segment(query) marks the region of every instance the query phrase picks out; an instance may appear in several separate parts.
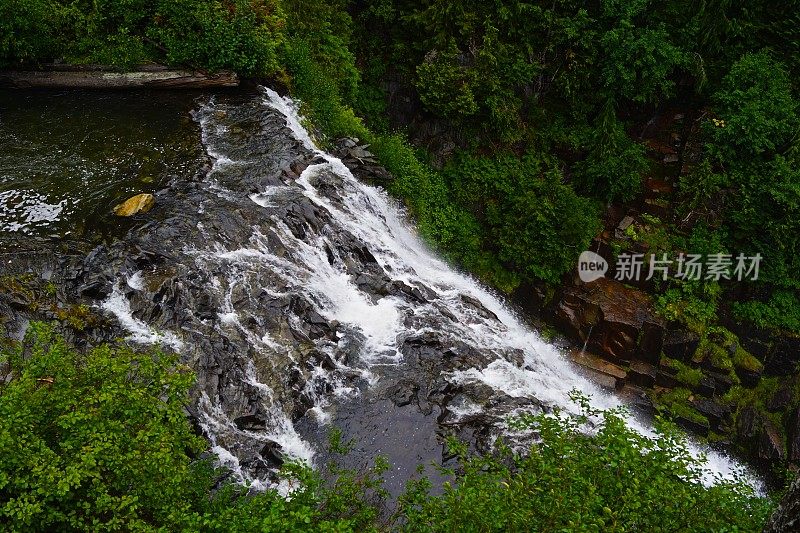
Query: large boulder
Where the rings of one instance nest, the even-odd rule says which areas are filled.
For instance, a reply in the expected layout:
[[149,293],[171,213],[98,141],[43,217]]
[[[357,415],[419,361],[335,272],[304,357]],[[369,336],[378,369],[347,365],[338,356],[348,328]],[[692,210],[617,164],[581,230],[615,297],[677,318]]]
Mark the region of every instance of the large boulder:
[[610,279],[601,278],[592,282],[565,289],[555,306],[554,314],[557,322],[568,334],[580,341],[586,342],[589,349],[615,363],[629,363],[633,358],[655,365],[659,360],[664,337],[665,325],[663,320],[655,314],[651,297],[644,292]]

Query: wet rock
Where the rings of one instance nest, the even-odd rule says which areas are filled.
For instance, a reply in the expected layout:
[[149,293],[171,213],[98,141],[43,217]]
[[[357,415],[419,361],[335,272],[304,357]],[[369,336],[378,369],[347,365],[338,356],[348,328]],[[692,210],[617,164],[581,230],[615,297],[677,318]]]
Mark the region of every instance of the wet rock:
[[679,329],[681,330],[668,330],[664,338],[663,351],[666,356],[673,359],[677,359],[683,361],[688,361],[696,351],[699,344],[699,337],[694,333],[687,330]]
[[800,338],[788,337],[781,337],[776,341],[772,352],[765,362],[764,371],[765,375],[772,376],[779,376],[792,375],[797,371],[800,360]]
[[[737,417],[735,426],[736,432],[741,442],[752,445],[761,433],[763,424],[763,418],[754,406],[747,406],[742,408]],[[750,449],[754,452],[756,450]]]
[[337,366],[331,355],[320,350],[314,349],[309,352],[306,356],[306,366],[310,369],[317,367],[323,368],[324,370],[331,371],[335,370]]
[[595,374],[609,378],[611,379],[605,381],[613,388],[623,387],[629,374],[621,367],[585,352],[575,351],[570,354],[570,358],[575,362]]
[[475,382],[462,385],[461,392],[474,402],[480,405],[488,403],[497,393],[491,386],[481,382]]
[[771,412],[783,411],[789,407],[793,399],[793,392],[791,386],[783,385],[778,388],[766,402],[766,408]]
[[479,300],[468,295],[462,294],[460,299],[467,305],[478,312],[481,317],[487,319],[498,320],[496,314],[491,311],[484,306]]
[[651,364],[640,361],[632,361],[627,374],[629,380],[632,384],[647,388],[651,387],[655,384],[657,375],[657,368]]
[[798,476],[787,491],[777,507],[770,517],[767,523],[763,529],[764,533],[788,533],[800,530],[800,476]]
[[[399,280],[392,280],[388,285],[387,291],[389,295],[398,296],[403,296],[416,303],[427,303],[432,296],[424,293],[417,287],[412,287]],[[449,317],[455,320],[454,315],[448,311]]]
[[729,375],[721,373],[711,371],[707,371],[706,374],[714,383],[714,389],[716,394],[721,396],[725,394],[732,388],[733,384],[733,380]]
[[114,214],[123,217],[127,217],[142,213],[146,213],[152,208],[155,203],[155,197],[151,194],[143,193],[130,198],[121,204],[114,207]]
[[792,410],[787,419],[786,428],[788,443],[788,457],[791,462],[800,462],[800,406],[797,406]]
[[284,462],[285,454],[282,446],[274,441],[268,441],[261,449],[259,452],[260,456],[272,466],[276,468],[282,466]]
[[652,400],[648,391],[632,385],[626,385],[619,393],[620,397],[623,398],[632,409],[635,414],[639,414],[650,417],[656,415],[656,408]]
[[713,401],[705,398],[697,398],[690,401],[690,405],[709,420],[710,424],[713,429],[717,429],[723,421],[727,418],[730,413],[730,410]]
[[588,338],[588,346],[590,350],[616,363],[626,363],[634,359],[639,359],[653,363],[657,362],[660,351],[659,347],[663,333],[663,320],[655,314],[650,296],[642,291],[628,287],[614,280],[601,278],[591,283],[565,289],[559,301],[556,305],[555,317],[559,324],[572,336],[583,342]]
[[82,284],[77,288],[77,293],[80,297],[98,300],[104,299],[110,295],[113,289],[113,284],[110,280],[100,277],[95,277]]
[[779,431],[775,428],[769,420],[765,420],[763,425],[758,447],[758,457],[763,460],[774,462],[785,459],[786,455],[782,438]]
[[417,394],[419,390],[419,386],[413,382],[401,381],[390,387],[387,391],[387,397],[398,407],[409,405],[417,399]]
[[266,428],[266,421],[261,417],[255,414],[250,414],[241,416],[234,419],[234,424],[241,430],[262,430]]
[[710,422],[706,419],[700,419],[690,418],[683,416],[677,416],[675,422],[680,426],[690,432],[703,436],[707,436],[710,429]]
[[393,179],[393,176],[384,168],[379,165],[374,154],[372,154],[368,149],[370,145],[360,144],[358,140],[351,138],[344,138],[336,141],[333,152],[348,168],[352,173],[360,179],[372,181],[384,182]]
[[675,388],[681,385],[677,379],[673,370],[669,368],[664,367],[660,367],[656,375],[656,385],[666,388]]
[[639,341],[639,358],[644,361],[656,365],[660,360],[663,345],[665,330],[663,324],[655,322],[647,321],[642,324],[640,343]]
[[715,393],[715,381],[711,378],[703,374],[697,386],[693,387],[692,390],[696,393],[706,397],[711,398]]
[[593,327],[599,322],[600,316],[600,310],[598,306],[590,303],[581,298],[577,294],[565,293],[556,305],[554,316],[556,322],[562,330],[572,337],[581,342],[585,342]]
[[739,378],[741,382],[742,386],[752,388],[757,386],[761,378],[762,372],[746,368],[738,367],[738,365],[735,369],[735,373]]

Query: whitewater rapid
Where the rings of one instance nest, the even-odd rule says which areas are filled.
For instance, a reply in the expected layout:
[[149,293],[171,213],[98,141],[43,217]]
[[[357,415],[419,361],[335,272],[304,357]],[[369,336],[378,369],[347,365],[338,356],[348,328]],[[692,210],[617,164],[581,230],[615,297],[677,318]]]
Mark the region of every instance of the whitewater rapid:
[[[312,367],[304,391],[314,404],[309,410],[321,425],[328,422],[330,410],[360,394],[355,379],[373,386],[381,380],[381,367],[404,364],[404,344],[410,337],[428,332],[497,356],[481,367],[454,369],[443,376],[454,385],[483,384],[512,398],[532,399],[570,414],[580,412],[570,395],[576,390],[591,398],[592,407],[603,410],[621,407],[621,400],[579,374],[562,352],[527,326],[501,298],[436,256],[417,235],[404,210],[384,190],[358,181],[340,159],[319,149],[305,127],[296,102],[265,88],[260,103],[278,112],[296,140],[316,157],[293,180],[263,186],[254,192],[229,189],[228,176],[258,171],[258,160],[230,141],[233,128],[223,122],[230,111],[211,100],[197,113],[206,149],[214,161],[206,185],[225,201],[243,197],[263,211],[263,224],[256,225],[245,243],[219,242],[203,220],[206,204],[198,205],[198,227],[208,239],[203,246],[185,244],[181,251],[195,269],[209,274],[208,290],[219,296],[213,330],[221,335],[234,333],[245,338],[251,352],[243,356],[239,380],[256,390],[267,416],[267,430],[260,432],[239,428],[221,406],[221,400],[204,393],[198,403],[202,426],[221,462],[235,470],[241,480],[262,486],[262,480],[241,470],[239,456],[231,451],[239,438],[279,443],[286,455],[314,464],[315,445],[300,438],[280,400],[275,383],[267,383],[268,366],[278,376],[300,358],[295,347],[286,344],[279,329],[265,324],[238,302],[236,292],[259,293],[270,299],[300,294],[320,317],[339,330],[339,341],[312,340],[316,349],[331,357],[332,363]],[[158,331],[133,315],[125,293],[143,290],[143,272],[135,271],[115,289],[101,307],[118,318],[135,342],[163,343],[184,354],[190,341],[182,331]],[[351,260],[336,245],[343,237],[362,244],[378,269],[394,283],[424,292],[425,297],[413,305],[403,295],[387,294],[377,297],[359,287]],[[275,210],[301,195],[324,216],[325,224],[300,236]],[[717,478],[730,479],[744,475],[758,489],[758,480],[746,474],[732,458],[692,443],[692,453],[708,456],[703,478],[709,483]],[[469,403],[449,410],[461,417],[481,411],[481,405]],[[646,436],[654,435],[648,424],[630,416],[629,425]],[[356,362],[340,356],[355,341],[358,345]],[[298,326],[296,316],[286,316],[289,326]]]

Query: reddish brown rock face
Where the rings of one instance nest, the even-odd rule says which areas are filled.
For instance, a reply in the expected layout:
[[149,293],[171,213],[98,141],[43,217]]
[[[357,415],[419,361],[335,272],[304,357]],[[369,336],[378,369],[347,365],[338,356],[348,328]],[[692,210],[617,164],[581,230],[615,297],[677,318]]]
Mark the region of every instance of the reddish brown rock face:
[[625,286],[617,281],[602,278],[590,283],[567,289],[563,295],[555,310],[556,318],[565,329],[576,337],[584,341],[588,340],[588,349],[614,362],[626,363],[636,359],[653,364],[657,362],[663,345],[664,333],[664,321],[655,315],[651,298],[642,291]]

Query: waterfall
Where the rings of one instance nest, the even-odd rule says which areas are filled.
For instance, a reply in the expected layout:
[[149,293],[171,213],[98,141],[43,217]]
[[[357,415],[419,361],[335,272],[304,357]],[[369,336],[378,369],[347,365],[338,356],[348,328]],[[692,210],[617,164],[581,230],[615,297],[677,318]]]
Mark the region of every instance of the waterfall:
[[[304,127],[296,103],[266,88],[259,97],[242,102],[211,98],[195,114],[212,167],[203,180],[178,197],[191,209],[140,236],[150,248],[159,248],[175,264],[139,269],[126,268],[103,308],[116,316],[137,342],[167,342],[197,369],[200,383],[196,404],[199,420],[221,462],[232,468],[240,479],[261,486],[271,483],[267,446],[277,445],[283,455],[314,463],[317,449],[296,431],[297,419],[327,425],[339,406],[405,375],[414,380],[419,404],[431,405],[457,423],[490,409],[500,432],[506,415],[555,407],[568,412],[578,412],[569,395],[575,389],[590,397],[593,406],[604,410],[621,406],[620,400],[580,375],[557,349],[528,327],[500,297],[440,259],[419,238],[401,206],[382,189],[358,181],[342,161],[318,148]],[[740,468],[727,456],[693,445],[693,453],[708,454],[706,478],[733,476]],[[629,425],[646,435],[653,434],[646,424],[630,416]],[[172,298],[172,306],[186,306],[177,318],[160,303]]]

